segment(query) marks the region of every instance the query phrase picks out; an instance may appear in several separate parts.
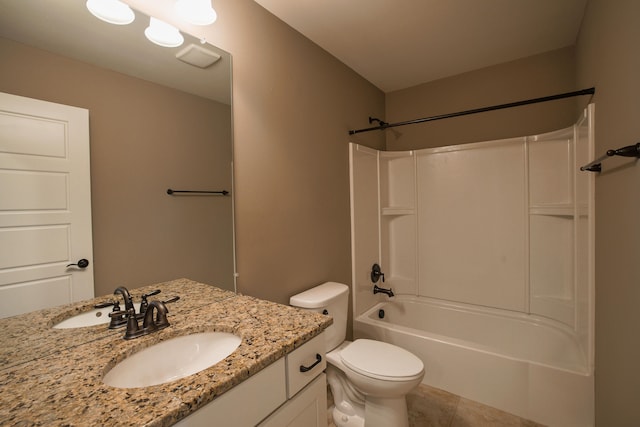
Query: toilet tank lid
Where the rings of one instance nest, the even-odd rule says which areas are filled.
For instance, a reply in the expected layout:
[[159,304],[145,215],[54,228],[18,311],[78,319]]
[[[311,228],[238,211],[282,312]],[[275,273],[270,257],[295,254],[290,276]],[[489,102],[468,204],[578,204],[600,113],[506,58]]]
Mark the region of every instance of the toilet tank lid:
[[348,292],[348,286],[344,284],[333,282],[327,282],[290,297],[290,305],[295,307],[304,308],[320,308],[326,306],[335,298],[343,294]]

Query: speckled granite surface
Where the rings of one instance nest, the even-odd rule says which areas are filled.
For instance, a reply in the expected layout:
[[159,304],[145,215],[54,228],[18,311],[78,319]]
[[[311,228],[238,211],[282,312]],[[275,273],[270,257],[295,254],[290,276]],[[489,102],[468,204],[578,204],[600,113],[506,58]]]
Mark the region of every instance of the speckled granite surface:
[[[76,329],[52,329],[53,325],[76,314],[92,310],[95,304],[115,299],[114,294],[89,300],[11,317],[0,321],[0,369],[16,366],[64,348],[70,348],[92,340],[116,337],[124,335],[124,329],[111,330],[101,325],[83,328],[83,333],[78,333]],[[130,290],[134,301],[139,302],[142,294],[158,289],[162,292],[148,300],[167,300],[176,295],[180,296],[180,300],[169,305],[170,316],[180,314],[211,303],[236,296],[235,293],[186,279],[180,279],[169,282],[161,283]],[[118,295],[121,307],[123,307],[122,298]]]
[[[135,290],[135,296],[156,288],[162,289],[163,299],[180,294],[181,300],[170,307],[170,327],[150,335],[127,341],[122,338],[123,330],[109,331],[103,325],[73,330],[54,330],[49,327],[74,309],[72,305],[0,320],[0,339],[3,345],[0,368],[0,425],[84,426],[89,425],[114,426],[169,426],[311,339],[332,323],[329,317],[250,297],[235,294],[188,280],[182,279]],[[226,331],[241,336],[242,342],[236,351],[216,365],[184,379],[147,388],[119,389],[102,384],[103,374],[125,357],[155,343],[177,336],[203,331]],[[88,309],[104,297],[79,305]]]

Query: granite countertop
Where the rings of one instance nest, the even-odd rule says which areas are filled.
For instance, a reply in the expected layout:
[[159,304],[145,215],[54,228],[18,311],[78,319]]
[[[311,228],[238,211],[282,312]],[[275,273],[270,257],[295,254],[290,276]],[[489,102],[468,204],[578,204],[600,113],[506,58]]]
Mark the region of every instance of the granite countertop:
[[[115,295],[108,295],[89,300],[37,311],[0,320],[0,370],[19,365],[34,359],[39,358],[63,348],[71,348],[95,340],[115,337],[124,335],[124,329],[110,330],[104,325],[82,328],[82,333],[78,333],[78,329],[52,329],[53,325],[76,314],[91,310],[95,304],[116,299]],[[217,301],[235,297],[236,293],[186,279],[174,280],[129,290],[133,300],[139,302],[142,294],[160,289],[160,294],[149,298],[149,300],[167,300],[174,296],[180,296],[180,300],[169,305],[170,317],[182,314]],[[123,309],[122,297],[117,297]]]
[[[161,289],[163,293],[150,299],[164,300],[178,294],[182,299],[168,306],[170,327],[146,336],[130,340],[123,340],[123,329],[108,330],[105,325],[69,330],[50,328],[54,324],[75,312],[86,311],[109,296],[0,320],[0,411],[0,425],[131,426],[135,425],[168,426],[185,417],[314,337],[333,322],[330,317],[234,293],[185,279],[173,281],[132,290],[130,294],[137,296],[155,289]],[[221,331],[236,333],[243,339],[237,350],[218,364],[188,377],[164,384],[142,388],[120,389],[102,384],[103,374],[129,355],[158,342],[182,335],[206,331]]]

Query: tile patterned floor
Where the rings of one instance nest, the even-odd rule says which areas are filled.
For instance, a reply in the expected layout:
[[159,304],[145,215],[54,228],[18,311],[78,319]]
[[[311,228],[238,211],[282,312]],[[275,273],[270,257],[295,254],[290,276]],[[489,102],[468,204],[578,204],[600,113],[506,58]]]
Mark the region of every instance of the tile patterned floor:
[[[542,425],[461,397],[445,391],[424,385],[421,385],[407,396],[407,402],[409,414],[409,427],[544,427]],[[329,427],[335,427],[329,415]],[[332,403],[332,397],[329,392],[329,407]]]

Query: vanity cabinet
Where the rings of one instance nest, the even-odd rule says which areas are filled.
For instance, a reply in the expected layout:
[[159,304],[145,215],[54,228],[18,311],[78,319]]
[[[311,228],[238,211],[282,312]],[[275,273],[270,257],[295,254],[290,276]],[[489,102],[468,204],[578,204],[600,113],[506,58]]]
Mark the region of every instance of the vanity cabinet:
[[327,417],[326,376],[323,372],[326,367],[324,348],[325,343],[324,332],[297,349],[233,388],[202,408],[175,424],[179,427],[202,427],[214,425],[223,425],[227,427],[246,427],[251,426],[270,427],[295,426],[304,427],[320,426],[327,427]]
[[227,427],[240,427],[255,426],[275,409],[286,402],[285,358],[282,358],[230,390],[226,392],[202,408],[176,423],[175,426],[182,427],[205,427],[215,425],[223,425]]
[[287,396],[289,400],[261,423],[259,427],[314,427],[327,426],[327,399],[326,376],[323,372],[326,368],[325,345],[324,332],[286,356],[287,384]]
[[281,427],[285,426],[290,427],[326,427],[328,422],[327,409],[326,375],[322,373],[294,397],[279,408],[258,426],[263,427]]
[[286,358],[287,399],[292,398],[316,377],[326,369],[325,344],[325,335],[324,332],[287,355]]

